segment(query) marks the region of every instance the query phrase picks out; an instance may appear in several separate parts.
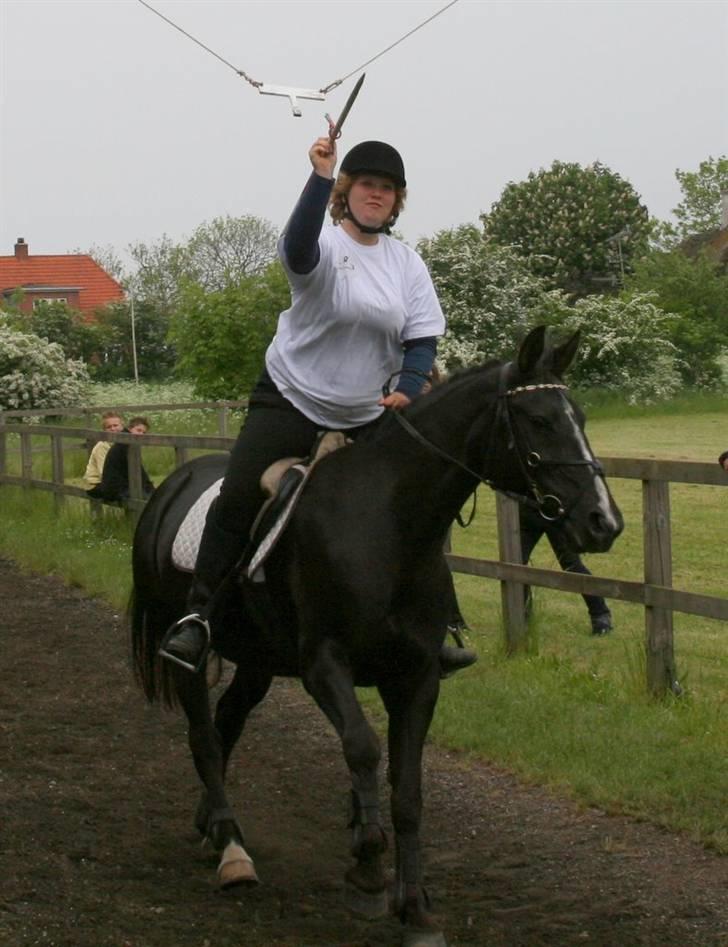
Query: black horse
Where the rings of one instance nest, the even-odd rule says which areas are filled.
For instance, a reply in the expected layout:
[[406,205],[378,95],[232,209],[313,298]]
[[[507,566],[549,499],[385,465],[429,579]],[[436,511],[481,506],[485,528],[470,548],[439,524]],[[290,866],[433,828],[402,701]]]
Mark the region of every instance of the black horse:
[[189,577],[171,564],[171,548],[179,526],[194,500],[224,472],[225,455],[203,457],[178,468],[155,492],[139,520],[133,551],[134,592],[130,609],[135,670],[149,701],[180,702],[189,720],[189,742],[203,790],[195,825],[223,855],[218,870],[222,886],[258,881],[239,825],[223,789],[226,765],[251,709],[263,699],[275,675],[297,676],[337,730],[351,776],[353,864],[346,876],[347,903],[357,912],[373,918],[388,910],[382,855],[387,845],[380,817],[378,784],[379,742],[356,697],[355,686],[376,686],[387,709],[391,816],[395,840],[395,882],[390,904],[404,925],[406,947],[445,945],[424,893],[420,860],[421,757],[440,687],[438,654],[446,633],[451,584],[443,549],[449,527],[480,480],[538,506],[547,517],[559,517],[576,550],[606,552],[624,525],[584,434],[582,413],[570,399],[561,378],[577,349],[578,337],[552,348],[541,326],[528,334],[514,362],[489,364],[457,375],[397,415],[390,415],[371,438],[333,452],[315,466],[286,530],[265,565],[266,583],[261,586],[241,577],[217,603],[211,623],[213,648],[238,667],[212,718],[205,673],[192,674],[158,658],[158,647],[167,627],[184,614]]

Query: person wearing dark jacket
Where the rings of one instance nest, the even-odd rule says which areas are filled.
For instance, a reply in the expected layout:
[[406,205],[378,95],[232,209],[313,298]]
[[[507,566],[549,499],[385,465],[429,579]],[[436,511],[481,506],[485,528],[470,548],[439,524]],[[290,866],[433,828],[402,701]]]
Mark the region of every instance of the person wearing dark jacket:
[[[592,574],[569,542],[560,523],[545,520],[537,510],[521,506],[519,511],[520,517],[520,537],[523,563],[527,564],[533,550],[540,539],[545,534],[561,567],[565,571],[587,575]],[[611,611],[603,597],[584,594],[583,598],[589,614],[592,634],[596,636],[602,636],[613,630]],[[525,586],[526,608],[530,613],[531,605],[531,591],[529,586]]]
[[[125,502],[129,497],[128,456],[128,444],[122,443],[114,443],[109,450],[104,463],[101,482],[86,492],[90,497],[108,502]],[[149,429],[149,423],[145,417],[136,417],[131,419],[124,432],[136,435],[144,435]],[[141,469],[142,481],[142,487],[146,498],[154,491],[154,486],[143,465]]]

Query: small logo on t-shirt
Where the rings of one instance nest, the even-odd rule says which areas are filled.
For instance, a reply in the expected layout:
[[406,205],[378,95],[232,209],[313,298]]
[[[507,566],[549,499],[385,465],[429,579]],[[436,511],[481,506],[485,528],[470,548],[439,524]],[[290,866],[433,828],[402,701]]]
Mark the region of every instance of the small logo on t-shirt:
[[354,270],[355,268],[354,264],[349,260],[349,256],[345,255],[340,262],[336,264],[336,268],[340,270]]

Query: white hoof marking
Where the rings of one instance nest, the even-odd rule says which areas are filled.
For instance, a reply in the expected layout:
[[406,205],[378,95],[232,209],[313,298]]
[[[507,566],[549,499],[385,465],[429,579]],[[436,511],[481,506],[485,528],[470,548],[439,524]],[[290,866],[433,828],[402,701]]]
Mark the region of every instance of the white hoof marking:
[[238,842],[230,842],[224,850],[217,870],[219,883],[222,888],[226,888],[241,884],[257,884],[259,880],[252,859]]

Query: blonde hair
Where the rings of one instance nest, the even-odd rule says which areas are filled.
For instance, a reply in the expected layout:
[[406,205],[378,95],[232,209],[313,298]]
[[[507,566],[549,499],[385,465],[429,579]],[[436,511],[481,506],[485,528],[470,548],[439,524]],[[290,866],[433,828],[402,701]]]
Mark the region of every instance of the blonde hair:
[[124,421],[123,416],[119,413],[113,410],[109,410],[105,412],[101,415],[102,423],[102,429],[106,426],[105,422],[110,419],[115,418],[119,420],[123,427]]
[[[345,219],[348,208],[348,194],[357,178],[364,173],[351,175],[341,172],[336,179],[329,201],[329,211],[334,225],[339,225]],[[384,226],[387,232],[395,223],[405,204],[407,193],[406,188],[396,186],[396,194],[391,216]]]

